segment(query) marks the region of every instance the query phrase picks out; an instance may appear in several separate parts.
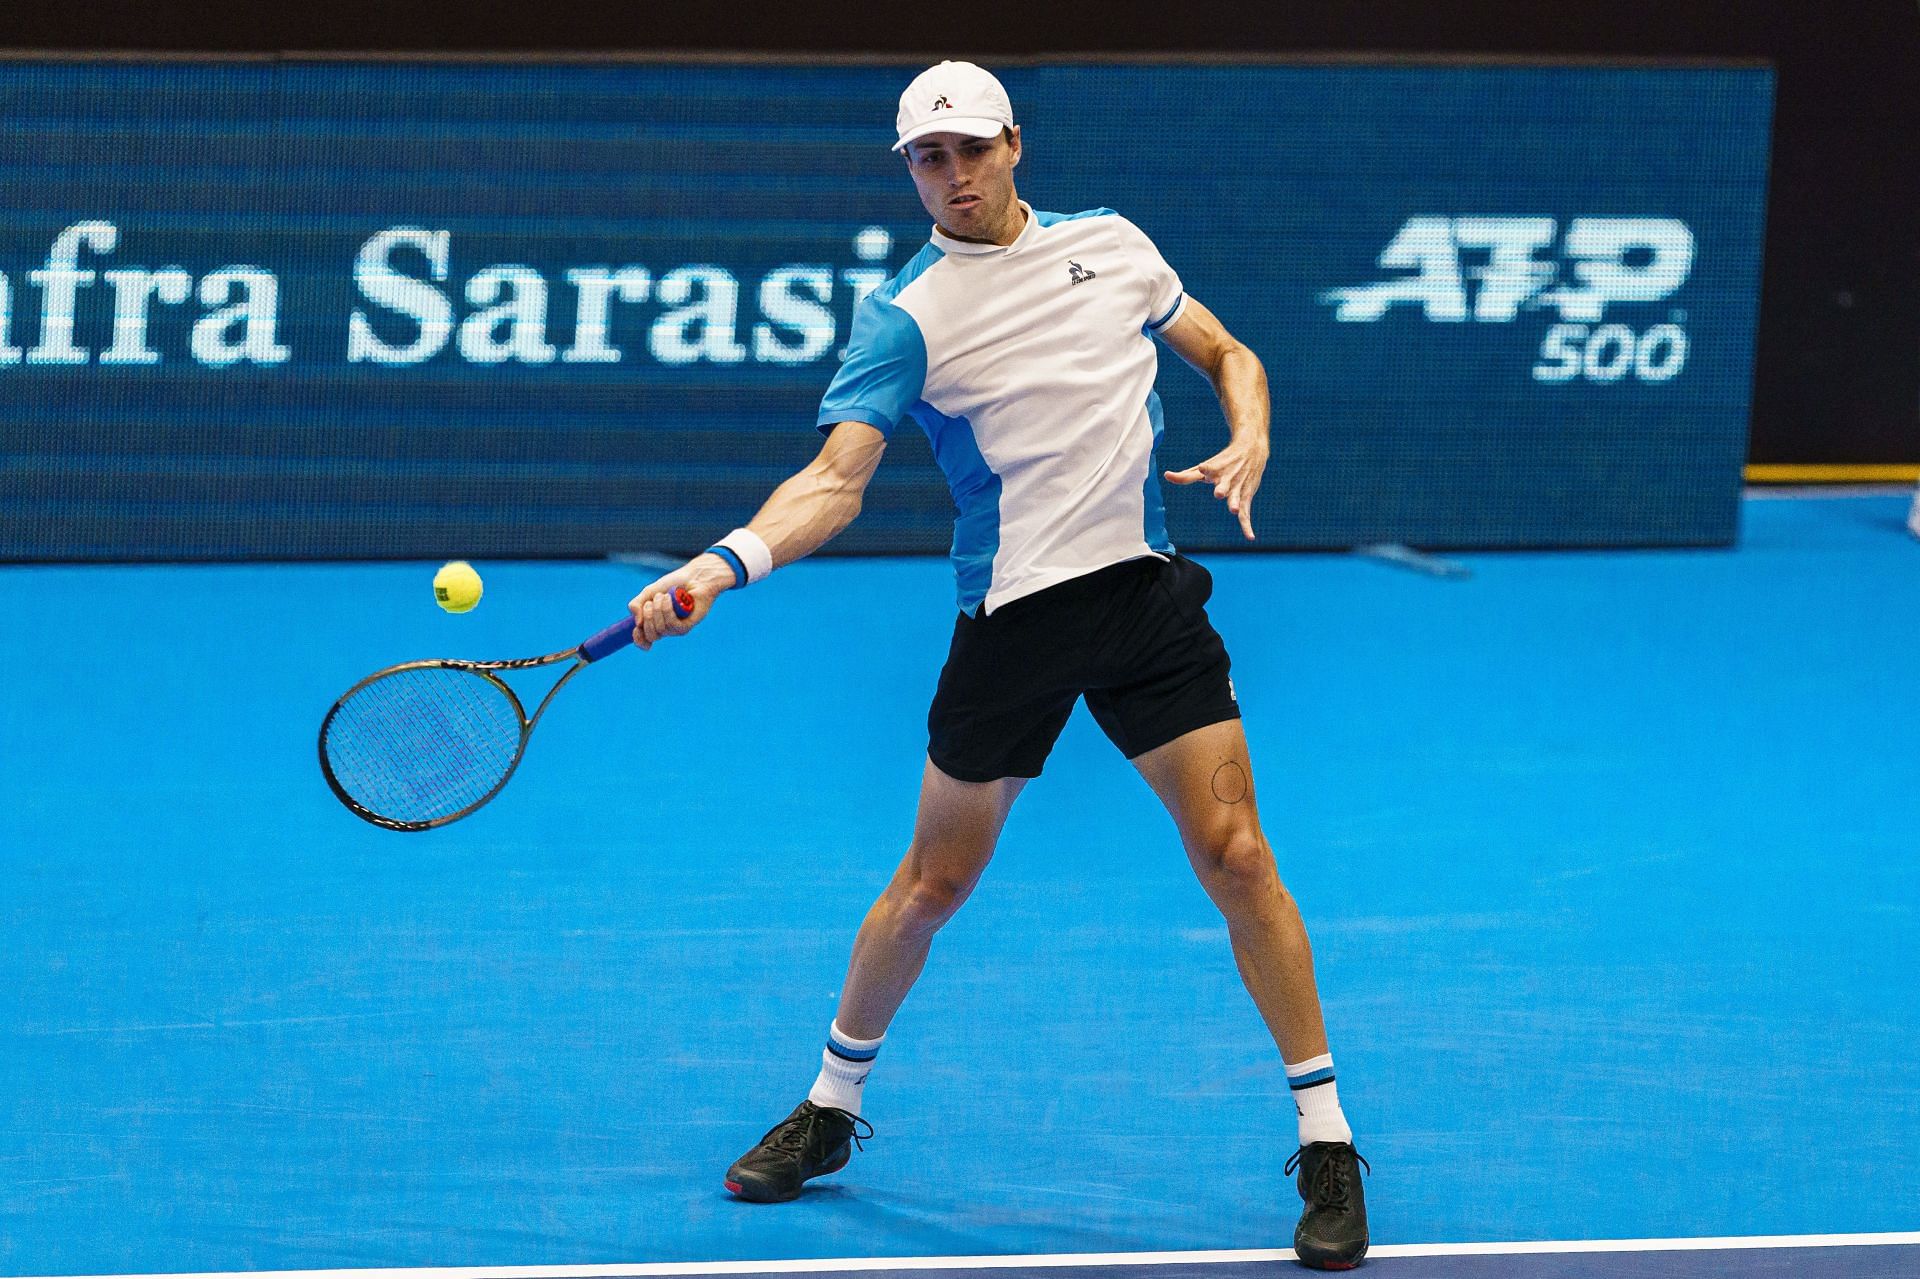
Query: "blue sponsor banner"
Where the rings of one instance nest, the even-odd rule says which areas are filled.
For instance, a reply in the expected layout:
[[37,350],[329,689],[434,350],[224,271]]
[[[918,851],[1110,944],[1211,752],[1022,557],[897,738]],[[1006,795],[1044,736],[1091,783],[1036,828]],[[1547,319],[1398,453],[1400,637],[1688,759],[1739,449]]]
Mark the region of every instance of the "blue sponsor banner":
[[[585,555],[643,548],[694,549],[738,521],[818,446],[811,424],[857,303],[920,247],[928,225],[891,143],[896,94],[917,67],[881,65],[11,61],[0,74],[0,559]],[[1274,456],[1256,518],[1266,546],[1345,546],[1388,539],[1435,546],[1706,544],[1731,540],[1745,444],[1773,79],[1759,67],[1013,65],[1001,69],[1024,129],[1020,192],[1039,209],[1117,208],[1146,229],[1197,296],[1265,360],[1274,396]],[[860,521],[833,545],[851,551],[944,550],[952,507],[922,438],[897,433]],[[1219,448],[1225,429],[1205,381],[1164,357],[1165,463],[1185,466]],[[1230,518],[1202,492],[1168,491],[1171,536],[1187,548],[1240,545]]]

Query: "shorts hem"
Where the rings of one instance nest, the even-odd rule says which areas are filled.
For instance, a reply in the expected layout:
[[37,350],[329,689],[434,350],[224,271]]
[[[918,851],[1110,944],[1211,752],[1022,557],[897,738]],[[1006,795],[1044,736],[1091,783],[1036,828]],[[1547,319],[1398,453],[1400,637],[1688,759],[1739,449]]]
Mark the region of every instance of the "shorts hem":
[[1158,730],[1148,738],[1148,744],[1123,752],[1126,758],[1131,761],[1148,752],[1170,743],[1191,732],[1220,723],[1243,718],[1239,707],[1223,710],[1217,709],[1197,715],[1188,720],[1181,720],[1171,727]]
[[935,768],[953,780],[975,784],[989,783],[1010,778],[1032,780],[1040,775],[1040,769],[1029,773],[1011,769],[999,771],[972,769],[952,765],[929,752],[928,760]]

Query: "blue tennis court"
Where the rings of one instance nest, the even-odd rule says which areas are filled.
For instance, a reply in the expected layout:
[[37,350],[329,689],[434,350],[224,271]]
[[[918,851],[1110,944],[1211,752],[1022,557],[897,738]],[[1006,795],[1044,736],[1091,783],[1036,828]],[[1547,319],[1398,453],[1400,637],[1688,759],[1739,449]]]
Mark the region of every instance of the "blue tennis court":
[[[443,832],[393,835],[349,817],[319,781],[313,734],[330,699],[371,668],[411,656],[512,656],[553,650],[612,622],[650,571],[616,563],[486,563],[486,602],[464,618],[431,607],[428,564],[0,568],[0,653],[11,676],[0,714],[0,1273],[35,1275],[444,1267],[497,1276],[525,1266],[594,1274],[791,1272],[779,1260],[950,1259],[1285,1249],[1298,1203],[1281,1169],[1294,1144],[1285,1078],[1163,812],[1082,713],[1015,809],[999,855],[895,1024],[866,1099],[878,1136],[847,1170],[784,1207],[732,1202],[719,1175],[810,1083],[856,924],[905,846],[925,743],[923,717],[951,628],[950,570],[938,559],[810,561],[726,602],[698,636],[585,671],[550,712],[516,781],[493,807]],[[1313,935],[1346,1108],[1368,1159],[1376,1269],[1390,1277],[1920,1274],[1919,1119],[1920,546],[1902,531],[1903,496],[1749,499],[1736,551],[1468,555],[1471,579],[1444,580],[1354,556],[1214,556],[1214,620],[1232,647],[1266,824]],[[1430,1255],[1416,1244],[1875,1235],[1852,1246]],[[1276,1267],[1273,1254],[1160,1259],[1156,1279],[1236,1279]]]

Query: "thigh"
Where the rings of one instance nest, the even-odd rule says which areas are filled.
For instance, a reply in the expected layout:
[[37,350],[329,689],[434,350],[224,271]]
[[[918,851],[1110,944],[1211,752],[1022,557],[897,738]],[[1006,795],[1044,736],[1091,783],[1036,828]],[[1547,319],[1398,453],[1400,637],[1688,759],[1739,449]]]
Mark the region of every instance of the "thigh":
[[924,770],[912,842],[907,857],[908,868],[918,876],[928,875],[969,887],[989,862],[1013,803],[1028,779],[1009,777],[981,783],[963,781],[948,775],[929,759]]
[[1242,724],[1236,718],[1196,729],[1139,756],[1132,761],[1173,818],[1190,856],[1227,846],[1237,838],[1259,838],[1259,820],[1250,759]]

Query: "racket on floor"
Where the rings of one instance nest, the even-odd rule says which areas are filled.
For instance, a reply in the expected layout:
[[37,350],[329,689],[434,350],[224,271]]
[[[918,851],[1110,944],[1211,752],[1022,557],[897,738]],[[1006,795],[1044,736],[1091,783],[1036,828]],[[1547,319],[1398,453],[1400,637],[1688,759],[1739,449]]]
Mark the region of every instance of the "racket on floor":
[[[540,657],[499,661],[440,659],[407,662],[378,671],[355,684],[332,705],[322,722],[318,745],[321,771],[334,794],[354,814],[387,830],[416,831],[440,827],[473,813],[501,791],[520,763],[534,728],[556,695],[582,668],[632,644],[634,623],[629,616],[571,648]],[[518,696],[500,675],[569,661],[573,661],[528,717]],[[693,597],[682,587],[673,592],[675,615],[690,616]]]

